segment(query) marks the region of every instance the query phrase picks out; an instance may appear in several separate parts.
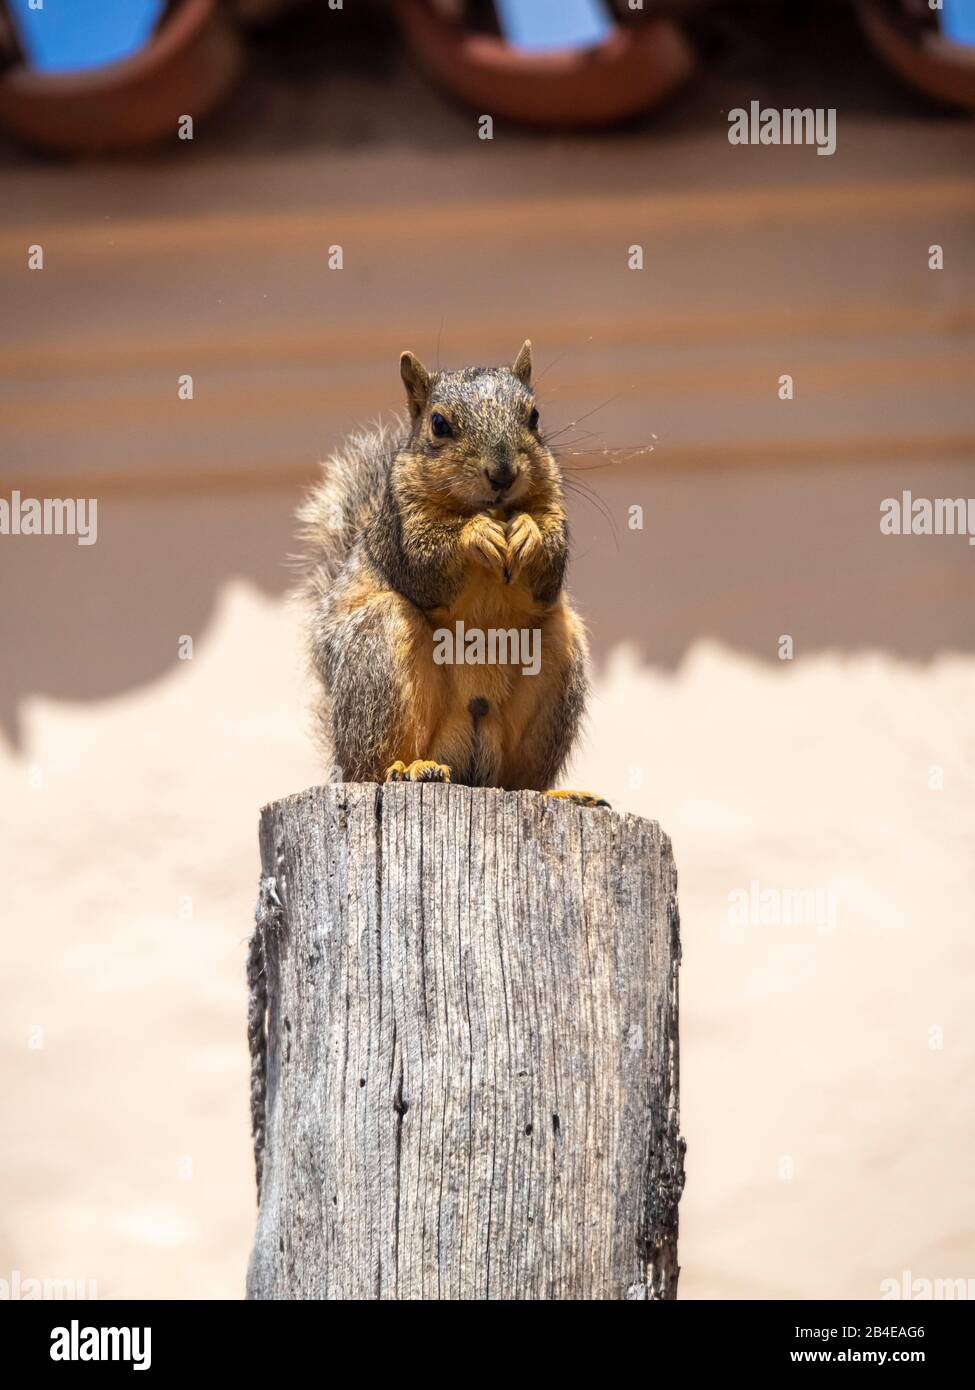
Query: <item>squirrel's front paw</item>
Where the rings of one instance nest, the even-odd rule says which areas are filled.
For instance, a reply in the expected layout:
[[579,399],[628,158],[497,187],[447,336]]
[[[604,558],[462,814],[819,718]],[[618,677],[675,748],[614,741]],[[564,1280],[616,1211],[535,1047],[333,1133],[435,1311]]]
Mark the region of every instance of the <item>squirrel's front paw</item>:
[[464,528],[464,540],[472,556],[494,573],[504,574],[507,558],[508,542],[504,528],[500,523],[483,514],[478,514],[471,518]]
[[543,545],[542,533],[534,519],[529,513],[521,512],[509,524],[507,535],[507,566],[509,577],[513,580],[520,571],[542,553]]
[[450,783],[450,767],[428,760],[415,760],[408,765],[398,760],[385,770],[385,781],[440,782]]

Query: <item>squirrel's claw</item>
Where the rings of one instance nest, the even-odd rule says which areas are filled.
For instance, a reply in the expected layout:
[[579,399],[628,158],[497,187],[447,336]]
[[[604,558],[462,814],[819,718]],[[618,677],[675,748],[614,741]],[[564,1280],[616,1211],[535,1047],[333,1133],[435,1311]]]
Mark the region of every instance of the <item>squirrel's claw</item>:
[[431,782],[450,783],[450,768],[434,761],[426,760],[415,760],[407,765],[398,759],[385,770],[384,781]]
[[478,514],[469,521],[465,529],[465,539],[474,558],[489,569],[500,575],[505,571],[507,551],[507,540],[504,528],[496,521],[482,514]]
[[545,790],[542,795],[556,799],[564,799],[581,806],[596,808],[604,808],[611,809],[609,802],[595,794],[586,791],[564,790]]
[[512,579],[543,550],[543,540],[541,532],[534,518],[527,513],[520,513],[509,525],[507,541],[507,567]]

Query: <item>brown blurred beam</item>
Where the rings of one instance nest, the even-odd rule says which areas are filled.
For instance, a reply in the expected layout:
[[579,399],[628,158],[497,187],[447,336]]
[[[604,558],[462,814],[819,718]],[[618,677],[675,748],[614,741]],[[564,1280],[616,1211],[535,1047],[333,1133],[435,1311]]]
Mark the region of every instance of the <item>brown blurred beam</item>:
[[[612,451],[611,461],[597,451],[581,452],[572,459],[580,471],[597,464],[615,474],[715,473],[740,470],[876,465],[908,461],[919,470],[946,461],[975,459],[975,431],[954,434],[845,436],[818,441],[798,442],[792,439],[740,444],[729,442],[709,448],[660,443],[649,453],[635,449]],[[214,469],[209,459],[183,459],[184,467],[178,474],[166,468],[135,473],[118,470],[84,473],[0,474],[0,496],[18,488],[24,496],[51,497],[77,496],[142,498],[247,493],[286,489],[296,491],[311,484],[319,474],[317,463],[269,460],[236,472],[232,466]]]

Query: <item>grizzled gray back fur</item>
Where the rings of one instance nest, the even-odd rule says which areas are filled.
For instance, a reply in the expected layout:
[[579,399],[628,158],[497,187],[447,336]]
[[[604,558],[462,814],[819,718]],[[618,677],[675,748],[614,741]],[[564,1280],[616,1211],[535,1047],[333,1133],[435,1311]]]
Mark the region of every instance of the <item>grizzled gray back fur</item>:
[[307,597],[312,599],[334,580],[357,540],[374,514],[385,487],[392,459],[409,437],[409,427],[400,416],[390,422],[378,424],[372,432],[349,435],[342,449],[323,462],[323,476],[298,508],[299,536],[305,546]]
[[[370,692],[367,681],[343,680],[343,672],[336,669],[337,635],[333,611],[346,563],[354,551],[363,547],[363,533],[377,510],[386,487],[392,460],[409,438],[409,428],[399,416],[388,422],[378,423],[372,432],[349,435],[341,449],[323,462],[323,475],[297,509],[298,535],[303,547],[303,580],[299,596],[310,615],[310,660],[322,689],[318,712],[319,736],[328,763],[330,780],[341,781],[344,777],[343,760],[353,767],[360,758],[343,758],[335,740],[336,727],[378,733],[392,714],[389,703],[393,692],[387,687]],[[347,658],[369,667],[369,633],[355,633],[355,624],[345,623],[341,648]],[[336,709],[335,702],[357,690],[360,702],[372,696],[372,708]],[[370,750],[363,746],[359,755],[365,758]]]

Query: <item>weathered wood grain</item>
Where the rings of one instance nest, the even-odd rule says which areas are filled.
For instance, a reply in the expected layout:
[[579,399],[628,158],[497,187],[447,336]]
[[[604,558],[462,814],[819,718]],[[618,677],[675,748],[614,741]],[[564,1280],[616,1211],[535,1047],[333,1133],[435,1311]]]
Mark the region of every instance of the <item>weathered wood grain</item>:
[[247,1289],[249,1298],[384,1299],[643,1299],[676,1297],[677,1206],[683,1182],[683,1144],[679,1137],[677,979],[679,951],[676,875],[669,841],[655,823],[520,793],[437,785],[336,785],[315,788],[264,808],[261,825],[262,886],[250,963],[254,1127],[260,1197]]

